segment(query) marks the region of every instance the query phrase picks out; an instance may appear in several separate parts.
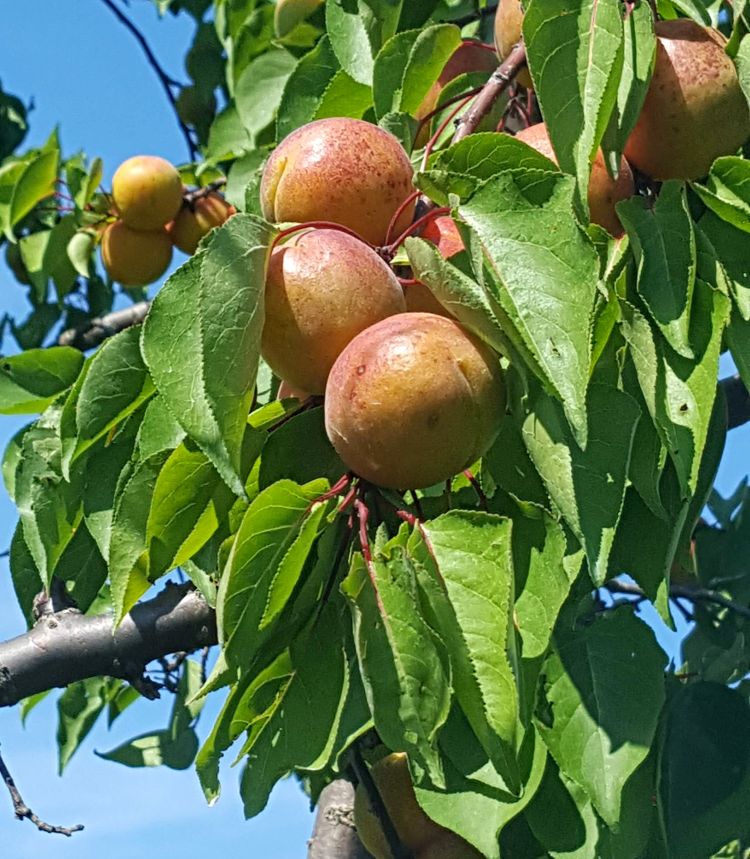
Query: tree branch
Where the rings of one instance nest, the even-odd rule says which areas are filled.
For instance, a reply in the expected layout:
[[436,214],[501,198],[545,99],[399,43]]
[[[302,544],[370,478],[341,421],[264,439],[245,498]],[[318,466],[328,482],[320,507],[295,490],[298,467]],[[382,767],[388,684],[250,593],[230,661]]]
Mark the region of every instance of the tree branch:
[[[716,605],[731,611],[746,619],[750,619],[750,608],[727,597],[717,591],[698,586],[670,584],[670,597],[674,599],[684,599],[694,603],[703,603]],[[647,598],[643,590],[637,585],[618,580],[614,580],[607,583],[604,587],[611,593],[635,597],[640,600]]]
[[83,830],[84,826],[79,824],[71,827],[55,826],[42,820],[26,805],[1,754],[0,756],[0,775],[10,794],[13,805],[15,815],[18,820],[29,819],[40,831],[52,834],[59,834],[69,837],[74,833]]
[[0,644],[0,707],[11,706],[31,695],[91,677],[109,676],[127,679],[141,675],[146,665],[154,659],[181,651],[191,652],[217,642],[215,615],[203,598],[191,585],[168,585],[158,596],[135,607],[114,632],[112,615],[85,616],[75,609],[66,609],[58,613],[44,615],[34,627],[25,634]]
[[102,317],[93,319],[85,327],[71,328],[61,333],[57,341],[57,345],[64,346],[70,346],[85,351],[100,345],[106,339],[132,326],[143,322],[148,312],[150,305],[150,301],[142,301],[122,310],[112,312]]
[[190,159],[193,161],[197,160],[198,150],[190,130],[180,117],[177,108],[176,98],[172,88],[180,86],[178,82],[169,76],[163,68],[156,57],[143,34],[139,29],[115,4],[112,0],[101,0],[104,4],[128,30],[137,40],[145,55],[149,64],[157,75],[167,98],[174,112],[188,148]]
[[353,818],[355,789],[349,780],[340,779],[331,783],[322,791],[317,806],[317,813],[312,836],[308,843],[307,859],[370,859],[370,855],[365,849],[357,836]]
[[520,70],[526,65],[526,55],[524,43],[520,41],[513,48],[508,56],[492,75],[480,93],[460,120],[452,142],[455,143],[475,132],[482,120],[491,110],[497,100],[515,78]]

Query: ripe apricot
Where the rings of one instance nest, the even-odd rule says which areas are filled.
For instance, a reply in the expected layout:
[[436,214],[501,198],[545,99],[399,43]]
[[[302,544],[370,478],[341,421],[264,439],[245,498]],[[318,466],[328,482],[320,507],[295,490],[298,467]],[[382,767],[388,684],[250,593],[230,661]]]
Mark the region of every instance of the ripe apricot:
[[157,230],[175,217],[180,208],[183,190],[180,175],[171,163],[157,156],[135,156],[122,163],[114,174],[112,190],[115,203],[122,221],[128,226],[138,230]]
[[[441,254],[445,259],[449,259],[464,250],[463,241],[453,219],[449,216],[445,215],[430,221],[421,233],[421,237],[435,244]],[[408,285],[404,288],[407,311],[412,312],[427,312],[448,317],[452,316],[437,299],[427,285],[421,282],[417,282]]]
[[307,393],[291,385],[285,380],[281,380],[277,394],[277,398],[278,400],[290,398],[296,399],[302,402],[308,399],[310,395]]
[[[626,159],[621,159],[618,179],[613,179],[608,173],[602,153],[599,149],[593,162],[588,191],[588,200],[591,222],[600,225],[616,238],[622,236],[624,231],[616,212],[615,204],[634,195],[635,189],[632,171]],[[517,133],[516,137],[531,146],[557,164],[557,160],[545,124],[539,123]]]
[[[417,802],[408,767],[407,756],[402,753],[392,753],[376,763],[370,771],[389,817],[402,843],[419,859],[481,859],[480,855],[465,841],[429,818]],[[361,783],[355,792],[354,818],[359,837],[366,849],[377,859],[392,859],[392,855],[379,820],[371,806],[369,797]]]
[[182,207],[173,221],[167,225],[167,230],[174,245],[188,255],[192,255],[195,251],[201,238],[206,235],[214,228],[220,226],[232,215],[236,213],[235,207],[230,204],[218,193],[212,192],[207,195],[199,198],[192,204],[183,201]]
[[265,296],[266,315],[261,348],[262,354],[276,375],[288,381],[294,387],[317,395],[325,391],[328,374],[336,359],[350,341],[363,330],[386,317],[405,311],[405,302],[400,284],[388,265],[369,247],[352,236],[334,229],[322,229],[303,232],[273,252],[268,271]]
[[[372,124],[352,118],[330,118],[312,122],[296,130],[281,142],[269,159],[263,173],[260,193],[263,215],[272,222],[294,222],[327,221],[344,225],[372,244],[383,244],[392,218],[398,208],[413,191],[411,162],[403,147],[394,136]],[[414,204],[406,207],[397,224],[400,233],[413,220]]]
[[[515,44],[521,39],[523,18],[524,14],[520,0],[501,0],[495,16],[495,43],[497,54],[501,61],[507,58]],[[516,75],[516,80],[525,87],[532,88],[533,84],[528,68],[524,68]]]
[[376,485],[398,489],[423,488],[444,481],[466,468],[485,452],[496,436],[505,408],[505,384],[497,355],[454,321],[431,313],[403,313],[380,322],[355,337],[337,359],[331,371],[326,391],[325,420],[328,437],[348,468]]
[[104,232],[101,245],[102,261],[111,278],[125,286],[139,286],[151,283],[158,279],[168,268],[172,255],[172,244],[165,229],[145,231],[134,230],[120,220],[109,225]]
[[640,116],[625,148],[625,155],[632,164],[653,179],[695,179],[705,175],[717,157],[734,153],[750,136],[750,113],[739,83],[734,63],[725,52],[725,40],[721,34],[687,19],[661,21],[656,24],[657,48],[654,72]]

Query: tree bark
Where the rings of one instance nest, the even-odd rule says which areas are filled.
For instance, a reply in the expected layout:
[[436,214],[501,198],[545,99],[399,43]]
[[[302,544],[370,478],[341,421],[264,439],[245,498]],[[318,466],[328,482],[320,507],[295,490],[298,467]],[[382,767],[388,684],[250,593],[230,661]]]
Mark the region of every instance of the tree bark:
[[28,696],[94,676],[110,676],[130,680],[141,678],[146,665],[154,659],[176,652],[189,652],[217,643],[215,614],[203,598],[191,585],[168,585],[158,596],[133,608],[117,629],[113,631],[113,617],[110,613],[89,617],[69,608],[56,613],[44,615],[34,627],[25,634],[0,644],[0,707],[12,706]]
[[68,329],[60,334],[57,341],[57,345],[64,346],[71,346],[83,351],[97,347],[110,337],[126,329],[143,322],[150,307],[150,301],[143,301],[132,305],[122,310],[114,311],[102,317],[94,319],[84,327]]
[[371,859],[370,854],[364,849],[357,835],[353,820],[354,786],[348,780],[337,780],[328,785],[322,792],[318,804],[317,814],[312,835],[308,845],[307,859]]

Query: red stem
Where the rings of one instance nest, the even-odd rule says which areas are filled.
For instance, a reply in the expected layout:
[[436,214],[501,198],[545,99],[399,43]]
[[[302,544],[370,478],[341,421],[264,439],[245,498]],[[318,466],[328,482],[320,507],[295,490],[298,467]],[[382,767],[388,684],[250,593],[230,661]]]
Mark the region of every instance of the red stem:
[[416,190],[406,198],[396,210],[389,224],[385,240],[385,246],[388,246],[391,240],[392,234],[399,219],[410,203],[416,200],[420,195],[420,191]]
[[275,249],[278,243],[287,237],[303,230],[312,229],[328,229],[340,231],[357,239],[374,250],[374,246],[354,231],[340,224],[326,221],[312,221],[300,224],[297,224],[278,233],[273,242],[271,248],[271,252]]
[[386,249],[388,253],[393,254],[397,248],[401,245],[406,238],[418,232],[422,226],[438,217],[449,214],[451,210],[449,207],[442,207],[430,211],[412,223],[401,235],[398,239],[390,244]]

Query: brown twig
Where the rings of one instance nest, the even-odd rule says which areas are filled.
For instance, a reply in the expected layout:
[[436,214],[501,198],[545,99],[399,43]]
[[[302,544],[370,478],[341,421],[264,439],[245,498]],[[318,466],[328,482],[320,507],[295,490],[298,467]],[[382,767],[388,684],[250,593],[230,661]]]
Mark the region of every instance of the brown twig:
[[146,57],[149,64],[158,77],[167,98],[174,112],[188,148],[191,161],[197,160],[198,148],[190,130],[180,117],[177,107],[177,103],[173,88],[180,88],[180,83],[168,75],[159,62],[145,37],[138,27],[118,8],[112,0],[100,0],[128,30],[138,42]]
[[459,121],[457,131],[453,138],[453,144],[474,133],[484,117],[488,115],[497,100],[515,78],[520,70],[526,65],[526,53],[524,44],[521,40],[513,48],[508,56],[491,76],[487,83],[466,112]]
[[54,826],[40,819],[25,803],[3,758],[0,753],[0,775],[11,796],[15,817],[19,820],[29,819],[40,831],[51,834],[58,834],[69,837],[74,833],[84,830],[84,826],[79,824],[70,827]]
[[[670,597],[674,599],[684,599],[693,603],[699,603],[712,604],[726,609],[746,619],[750,619],[750,608],[727,597],[717,591],[698,586],[673,584],[670,587]],[[638,585],[632,584],[615,579],[605,585],[606,590],[613,594],[621,594],[642,600],[647,598],[646,594]]]

